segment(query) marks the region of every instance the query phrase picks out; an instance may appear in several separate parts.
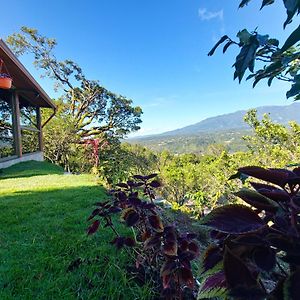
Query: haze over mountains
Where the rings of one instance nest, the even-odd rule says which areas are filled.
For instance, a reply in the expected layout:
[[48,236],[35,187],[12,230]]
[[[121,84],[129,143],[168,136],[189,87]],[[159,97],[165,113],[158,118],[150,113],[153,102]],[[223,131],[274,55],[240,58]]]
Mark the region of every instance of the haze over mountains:
[[[228,146],[230,150],[234,151],[243,149],[242,141],[241,137],[245,134],[250,134],[247,132],[250,128],[243,120],[246,110],[242,110],[231,113],[208,118],[194,124],[185,127],[159,134],[132,138],[126,140],[130,143],[137,144],[141,144],[157,151],[168,150],[176,153],[193,152],[201,152],[205,146],[215,143],[220,143]],[[264,113],[268,113],[273,121],[282,124],[288,124],[289,121],[293,120],[300,123],[300,103],[296,102],[286,106],[265,106],[256,108],[259,120],[261,119]]]
[[[182,128],[167,132],[158,135],[162,136],[187,135],[200,133],[205,132],[209,132],[229,130],[242,129],[247,129],[250,127],[244,122],[243,118],[247,111],[246,110],[242,110],[231,113],[208,118],[201,121],[195,124],[190,125]],[[287,106],[265,106],[256,108],[259,119],[262,119],[263,114],[268,113],[270,114],[272,120],[278,123],[287,124],[289,120],[294,120],[300,123],[300,103],[296,102],[292,104]]]

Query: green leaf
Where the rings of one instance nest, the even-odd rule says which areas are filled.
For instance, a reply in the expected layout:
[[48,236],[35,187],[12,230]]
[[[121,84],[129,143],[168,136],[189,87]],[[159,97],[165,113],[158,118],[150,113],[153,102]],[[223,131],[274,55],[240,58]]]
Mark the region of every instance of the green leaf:
[[238,32],[237,35],[237,36],[239,39],[241,44],[245,45],[248,44],[250,39],[252,35],[246,30],[248,29],[243,29],[243,30]]
[[215,44],[215,46],[209,51],[208,56],[212,56],[217,48],[219,48],[217,47],[229,38],[227,37],[229,36],[225,35]]
[[283,0],[285,8],[286,8],[287,12],[287,18],[284,24],[284,29],[290,22],[291,24],[292,19],[298,10],[299,12],[300,5],[299,0]]
[[277,47],[279,46],[279,41],[277,39],[271,38],[273,39],[269,39],[268,42],[270,44]]
[[241,2],[239,6],[239,8],[241,8],[247,5],[248,5],[248,3],[252,0],[245,0],[241,1]]
[[267,44],[269,40],[269,35],[263,35],[257,34],[256,37],[259,42],[260,45],[263,46]]
[[243,46],[241,50],[239,55],[237,56],[236,61],[234,65],[235,69],[234,79],[238,78],[240,83],[248,67],[252,73],[253,71],[256,51],[258,47],[258,42],[247,45]]
[[229,41],[228,44],[227,42],[223,48],[223,53],[225,53],[229,47],[230,46],[235,43],[233,41]]
[[290,90],[286,93],[286,97],[288,98],[296,96],[300,94],[300,82],[297,82],[293,84]]
[[275,1],[276,0],[263,0],[262,3],[262,5],[260,9],[261,9],[266,6],[269,5],[273,4]]
[[300,39],[300,24],[291,34],[287,39],[283,46],[280,50],[282,52],[284,52],[297,43]]

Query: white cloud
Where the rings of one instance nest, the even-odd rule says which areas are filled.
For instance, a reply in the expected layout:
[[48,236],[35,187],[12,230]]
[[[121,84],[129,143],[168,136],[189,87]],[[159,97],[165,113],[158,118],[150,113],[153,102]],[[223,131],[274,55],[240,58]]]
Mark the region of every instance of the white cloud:
[[224,19],[224,14],[223,10],[215,11],[216,12],[209,11],[205,8],[199,8],[198,13],[199,16],[202,21],[209,21],[213,19],[220,19],[218,20],[223,21]]

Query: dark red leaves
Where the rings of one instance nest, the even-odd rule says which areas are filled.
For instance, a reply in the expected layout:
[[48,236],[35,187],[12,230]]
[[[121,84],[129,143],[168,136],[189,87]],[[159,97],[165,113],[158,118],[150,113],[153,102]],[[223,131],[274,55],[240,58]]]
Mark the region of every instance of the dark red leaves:
[[294,272],[289,276],[284,284],[284,289],[285,299],[296,300],[300,299],[299,298],[300,292],[300,283],[299,285],[300,279],[300,270]]
[[202,262],[202,272],[204,273],[207,271],[211,269],[215,266],[220,262],[222,261],[223,257],[218,246],[210,245],[205,251],[203,255]]
[[164,226],[163,226],[161,218],[157,215],[152,215],[148,217],[149,222],[152,228],[157,232],[163,232],[164,228]]
[[205,279],[200,288],[199,292],[199,296],[201,296],[202,297],[198,299],[208,298],[206,296],[207,294],[208,296],[210,292],[214,290],[217,291],[219,296],[226,293],[226,287],[227,289],[224,271],[220,271],[213,274],[206,278]]
[[92,219],[97,215],[98,215],[98,214],[100,211],[100,209],[98,208],[94,210],[87,220],[88,220],[88,221]]
[[246,175],[251,176],[258,179],[275,184],[283,188],[287,184],[289,180],[296,179],[298,176],[294,173],[291,171],[284,169],[265,169],[260,167],[254,166],[251,166],[247,167],[241,168],[237,171]]
[[243,189],[234,194],[255,208],[262,210],[274,212],[278,209],[278,204],[274,201],[266,197],[255,191],[247,189]]
[[115,245],[117,249],[120,249],[124,247],[124,246],[133,247],[135,246],[135,242],[133,238],[127,237],[118,237],[114,238],[111,242],[111,244]]
[[255,263],[260,269],[264,271],[269,272],[274,268],[276,263],[276,259],[275,252],[271,249],[268,247],[257,247],[254,251],[253,255],[253,259]]
[[96,221],[95,220],[89,228],[88,227],[87,234],[89,235],[94,234],[97,230],[99,228],[100,222],[101,221],[97,220]]
[[139,219],[140,218],[138,213],[137,212],[137,211],[132,208],[127,208],[129,209],[124,210],[122,216],[127,226],[130,227],[136,225],[138,223]]
[[164,242],[166,243],[163,245],[163,250],[165,255],[172,256],[176,256],[177,254],[177,241],[172,241],[168,242]]
[[[165,226],[161,217],[158,213],[160,209],[153,200],[155,199],[154,189],[161,186],[160,182],[154,179],[158,174],[151,174],[147,176],[135,175],[133,180],[118,184],[118,188],[110,191],[111,201],[101,202],[96,203],[97,207],[92,213],[89,220],[97,216],[103,219],[104,228],[108,227],[117,235],[111,242],[117,249],[121,249],[125,247],[137,247],[131,254],[136,255],[134,272],[136,276],[144,282],[149,278],[151,281],[155,280],[155,286],[163,285],[163,290],[161,296],[165,299],[181,299],[186,293],[188,288],[193,289],[195,280],[192,272],[191,261],[195,259],[199,254],[199,247],[194,241],[195,235],[191,233],[180,235],[179,231],[173,226]],[[121,218],[127,226],[132,227],[138,243],[136,246],[136,240],[130,237],[120,236],[115,228],[113,214],[121,212]],[[98,228],[101,222],[97,220],[88,228],[88,234],[93,234]],[[157,268],[162,265],[160,275],[162,280],[162,284],[156,283],[158,271]],[[189,292],[191,295],[194,291]]]
[[208,226],[218,231],[226,233],[235,234],[245,233],[250,232],[254,232],[261,229],[267,225],[262,220],[251,208],[244,206],[234,204],[236,205],[227,205],[215,209],[202,220],[201,224]]
[[225,276],[227,284],[227,285],[230,289],[234,288],[238,286],[242,286],[251,287],[256,286],[256,278],[253,277],[250,271],[243,261],[232,253],[228,247],[226,247],[223,261],[224,267]]
[[127,189],[128,187],[128,185],[124,183],[119,183],[117,184],[116,185],[116,186]]
[[179,277],[179,281],[181,285],[185,285],[192,289],[194,286],[194,278],[191,269],[187,268],[180,268],[178,271]]
[[148,184],[150,185],[150,186],[154,188],[157,188],[161,186],[161,183],[159,181],[155,180],[154,180]]

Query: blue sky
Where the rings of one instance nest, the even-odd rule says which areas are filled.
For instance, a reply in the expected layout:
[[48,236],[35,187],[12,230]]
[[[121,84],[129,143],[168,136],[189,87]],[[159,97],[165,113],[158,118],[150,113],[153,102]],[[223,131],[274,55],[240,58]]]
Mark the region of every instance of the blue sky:
[[[138,135],[158,133],[192,124],[211,116],[264,105],[283,105],[292,103],[292,100],[286,100],[285,96],[288,86],[281,82],[277,82],[269,89],[264,81],[253,90],[250,82],[244,82],[240,85],[233,81],[233,72],[232,67],[237,49],[231,48],[225,56],[219,51],[212,57],[208,57],[207,53],[217,40],[225,33],[234,37],[238,30],[245,28],[253,31],[257,26],[260,33],[268,33],[283,40],[295,25],[289,25],[285,33],[281,28],[286,16],[281,0],[259,12],[260,0],[253,0],[245,9],[238,9],[239,0],[154,0],[150,1],[132,0],[46,1],[20,0],[16,1],[12,0],[10,6],[10,13],[1,14],[0,23],[0,36],[4,38],[17,31],[23,25],[36,28],[44,35],[56,38],[58,42],[56,54],[58,59],[73,59],[83,68],[88,78],[98,79],[103,86],[115,92],[131,98],[135,104],[143,108],[143,123]],[[36,77],[39,73],[32,67],[32,57],[21,57],[21,61]],[[42,85],[50,96],[54,95],[51,81],[39,79]]]

